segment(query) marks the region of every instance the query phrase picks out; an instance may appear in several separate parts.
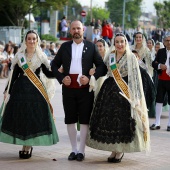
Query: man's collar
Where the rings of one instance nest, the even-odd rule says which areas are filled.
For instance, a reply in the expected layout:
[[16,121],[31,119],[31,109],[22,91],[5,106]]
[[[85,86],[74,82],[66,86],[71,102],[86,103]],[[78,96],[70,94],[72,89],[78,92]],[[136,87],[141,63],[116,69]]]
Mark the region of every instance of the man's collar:
[[73,40],[73,44],[75,45],[80,45],[84,44],[83,40],[78,44]]

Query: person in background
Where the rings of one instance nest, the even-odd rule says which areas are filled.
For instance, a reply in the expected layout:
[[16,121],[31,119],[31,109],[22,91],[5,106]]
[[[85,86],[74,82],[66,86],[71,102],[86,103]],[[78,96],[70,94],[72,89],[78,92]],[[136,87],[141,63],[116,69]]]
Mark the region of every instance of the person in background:
[[153,75],[152,60],[151,55],[148,48],[146,44],[146,40],[144,36],[141,32],[139,32],[135,33],[135,35],[134,45],[131,46],[132,51],[133,50],[136,50],[141,58],[141,60],[145,63],[148,70],[149,75],[152,77]]
[[94,27],[92,37],[92,41],[95,45],[97,41],[99,38],[100,40],[100,33],[99,29],[95,29]]
[[[157,55],[159,49],[165,48],[162,42],[156,42],[155,45],[155,56],[153,61],[154,61]],[[157,89],[158,83],[158,75],[157,70],[154,69],[153,81],[156,89]]]
[[[170,51],[170,33],[167,33],[165,36],[163,41],[164,41],[165,48],[159,49],[156,56],[155,60],[152,63],[153,68],[158,71],[158,83],[156,99],[156,118],[155,123],[149,128],[152,130],[158,130],[161,128],[160,124],[160,120],[162,112],[163,103],[164,101],[165,95],[167,92],[168,98],[168,103],[170,106]],[[170,108],[169,110],[169,119],[167,125],[167,131],[170,131]]]
[[[96,45],[101,56],[104,62],[105,62],[105,58],[109,50],[109,46],[108,45],[104,39],[101,38],[97,40]],[[90,90],[94,90],[95,92],[95,97],[96,97],[101,88],[101,87],[103,83],[107,77],[107,75],[100,77],[96,82],[95,79],[91,78],[90,81]],[[91,68],[89,73],[92,77],[95,72],[95,68]]]
[[19,50],[19,46],[14,44],[13,47],[13,51],[14,57],[15,55],[18,51]]
[[46,43],[46,45],[45,43],[46,47],[44,51],[48,58],[49,57],[51,56],[50,47],[50,43]]
[[90,22],[90,26],[93,26],[94,28],[95,24],[95,18],[92,18],[92,21]]
[[68,24],[65,16],[63,16],[61,23],[62,30],[61,31],[61,37],[65,37],[63,38],[67,37],[68,28]]
[[[134,53],[138,60],[140,70],[142,81],[143,89],[144,93],[147,106],[148,110],[152,107],[153,107],[153,103],[155,106],[156,90],[156,89],[153,82],[151,77],[149,75],[147,71],[147,69],[145,63],[141,60],[139,55],[137,51],[136,50],[132,50],[133,54]],[[155,113],[154,115],[150,115],[149,113],[149,117],[155,117]]]
[[102,31],[101,35],[104,40],[108,43],[109,41],[108,37],[109,35],[109,30],[107,20],[103,20],[102,25]]
[[0,72],[0,78],[7,78],[8,76],[8,60],[6,60],[4,54],[3,55],[4,46],[2,45],[0,45],[0,69],[1,67]]
[[55,47],[55,43],[51,42],[50,45],[50,49],[49,49],[51,53],[52,56],[55,56],[56,54],[55,50],[56,52]]
[[61,45],[62,44],[58,42],[55,44],[56,53],[56,55],[58,51]]
[[8,62],[8,66],[10,70],[11,64],[11,62],[14,57],[13,51],[13,47],[11,43],[7,44],[6,43],[4,50],[4,52],[3,52],[5,56],[5,58]]
[[155,58],[155,43],[153,39],[149,38],[147,41],[147,46],[149,49],[151,54],[151,58],[153,62]]
[[[147,46],[150,52],[152,63],[155,59],[155,47],[154,49],[155,44],[154,40],[150,38],[147,40]],[[149,111],[148,113],[150,118],[156,117],[155,116],[155,102],[154,100],[152,104],[149,108],[148,107]],[[153,74],[152,79],[154,76],[154,71],[153,69]],[[156,86],[155,89],[156,91]]]

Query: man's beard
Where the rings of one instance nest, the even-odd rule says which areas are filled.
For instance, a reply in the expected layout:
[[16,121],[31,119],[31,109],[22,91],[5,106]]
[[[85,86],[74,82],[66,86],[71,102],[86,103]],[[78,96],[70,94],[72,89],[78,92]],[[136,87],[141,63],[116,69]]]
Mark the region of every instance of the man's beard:
[[73,39],[80,39],[81,37],[81,35],[77,33],[76,32],[73,36]]

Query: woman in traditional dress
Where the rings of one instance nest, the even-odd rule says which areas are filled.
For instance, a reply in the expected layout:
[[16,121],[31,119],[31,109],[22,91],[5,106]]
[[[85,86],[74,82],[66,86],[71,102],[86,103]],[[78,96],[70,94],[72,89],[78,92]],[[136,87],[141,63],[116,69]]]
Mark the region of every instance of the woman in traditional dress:
[[151,56],[152,61],[154,61],[155,57],[155,50],[154,46],[155,48],[155,43],[153,39],[149,38],[147,41],[147,47],[149,48]]
[[[135,55],[137,57],[140,70],[142,81],[144,94],[148,110],[149,109],[153,106],[153,103],[155,108],[156,91],[152,78],[150,77],[147,71],[146,65],[145,64],[140,58],[140,56],[139,56],[137,51],[136,50],[132,50],[132,51]],[[151,117],[154,117],[154,115],[152,116],[148,115]]]
[[[145,64],[147,68],[147,71],[151,78],[153,77],[153,69],[152,64],[153,58],[152,60],[153,55],[150,50],[147,46],[145,37],[144,36],[141,32],[137,32],[135,35],[135,39],[134,44],[131,48],[133,49],[131,50],[136,50],[138,53],[141,59]],[[149,117],[154,117],[155,113],[155,100],[150,107],[149,109],[148,107],[149,112],[148,110]]]
[[[19,51],[15,56],[12,62],[11,75],[7,86],[4,93],[6,100],[8,92],[10,94],[10,98],[5,107],[1,110],[0,121],[0,142],[1,142],[19,145],[23,145],[22,149],[19,153],[19,158],[27,159],[31,157],[32,153],[33,146],[46,146],[56,144],[58,141],[58,135],[55,126],[52,113],[52,109],[49,98],[54,93],[53,87],[50,87],[50,91],[46,84],[42,84],[42,80],[44,76],[40,75],[44,73],[47,77],[52,78],[54,77],[51,71],[49,71],[50,67],[47,57],[42,51],[40,47],[40,40],[38,35],[35,31],[31,30],[27,32],[21,47]],[[45,82],[49,85],[48,78]],[[39,78],[42,77],[42,79]]]
[[[94,77],[93,75],[95,72],[95,68],[91,68],[89,74],[91,75],[90,84],[89,82],[90,86],[90,90],[92,90],[92,88],[95,92],[95,95],[96,97],[103,83],[107,77],[107,75],[100,77],[96,82]],[[109,50],[109,46],[108,45],[104,39],[101,38],[97,40],[96,45],[101,56],[104,61],[105,61],[105,58]]]
[[[155,54],[153,62],[155,60],[158,50],[164,48],[164,46],[162,42],[156,42],[154,47],[155,49]],[[157,89],[158,83],[158,77],[157,70],[154,70],[153,81],[156,89]]]
[[148,72],[151,77],[153,76],[153,72],[152,61],[151,54],[146,44],[146,40],[144,36],[141,32],[139,32],[135,33],[135,35],[134,45],[131,46],[132,51],[133,50],[136,50],[141,58],[141,60],[145,63],[148,70]]
[[142,86],[142,82],[137,59],[130,49],[126,38],[124,34],[119,33],[114,37],[115,50],[110,53],[107,57],[108,73],[109,77],[105,81],[102,86],[97,96],[90,121],[89,128],[89,132],[87,138],[87,146],[97,149],[101,150],[110,151],[112,152],[109,158],[107,162],[120,163],[125,152],[139,152],[144,150],[149,152],[150,148],[150,142],[149,125],[148,118],[147,109]]

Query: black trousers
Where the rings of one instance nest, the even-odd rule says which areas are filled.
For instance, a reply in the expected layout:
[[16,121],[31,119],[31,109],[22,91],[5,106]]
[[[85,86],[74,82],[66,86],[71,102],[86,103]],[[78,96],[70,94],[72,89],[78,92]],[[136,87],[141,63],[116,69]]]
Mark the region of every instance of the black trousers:
[[168,103],[170,106],[170,81],[168,80],[158,80],[158,85],[157,89],[156,102],[159,103],[163,103],[164,101],[165,96],[167,93],[168,97]]
[[81,88],[80,89],[74,88],[70,88],[63,86],[62,89],[63,105],[65,113],[65,124],[71,124],[75,123],[79,121],[80,124],[89,124],[89,122],[91,114],[93,108],[94,96],[94,92],[89,92],[89,87]]

